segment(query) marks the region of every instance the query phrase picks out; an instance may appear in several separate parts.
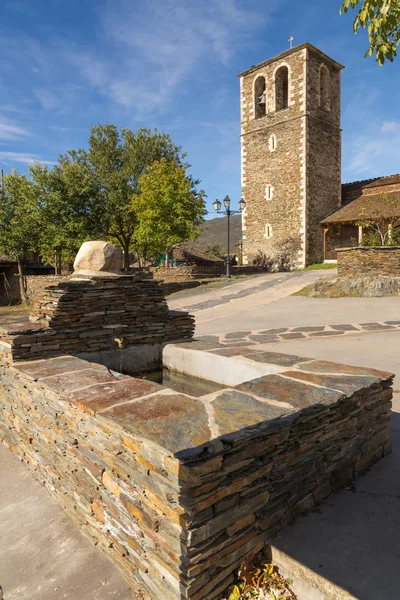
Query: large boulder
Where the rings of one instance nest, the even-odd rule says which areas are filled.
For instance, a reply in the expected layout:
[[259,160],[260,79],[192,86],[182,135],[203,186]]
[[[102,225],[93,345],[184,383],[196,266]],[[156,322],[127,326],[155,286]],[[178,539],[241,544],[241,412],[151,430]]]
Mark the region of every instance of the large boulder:
[[119,275],[121,271],[123,263],[123,255],[121,249],[111,243],[103,241],[89,241],[83,243],[77,254],[74,264],[74,275],[98,276]]

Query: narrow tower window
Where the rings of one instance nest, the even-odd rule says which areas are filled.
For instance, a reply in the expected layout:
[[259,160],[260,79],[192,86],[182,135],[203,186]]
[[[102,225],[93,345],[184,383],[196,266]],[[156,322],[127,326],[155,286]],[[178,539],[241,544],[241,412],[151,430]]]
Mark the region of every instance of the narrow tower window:
[[276,150],[277,144],[277,138],[275,134],[272,134],[269,139],[269,148],[270,152],[272,152]]
[[276,111],[282,110],[288,108],[289,88],[289,75],[287,66],[282,66],[276,71],[275,78],[275,105]]
[[322,109],[326,111],[330,111],[330,74],[326,66],[322,65],[320,69],[320,87],[319,104]]
[[270,185],[267,185],[265,189],[265,199],[268,200],[272,200],[274,191],[274,187]]
[[272,226],[269,224],[268,223],[265,227],[265,232],[264,237],[268,239],[272,237]]
[[266,82],[264,76],[260,76],[255,80],[254,89],[254,111],[255,119],[261,118],[266,115],[266,104],[267,100],[266,95]]

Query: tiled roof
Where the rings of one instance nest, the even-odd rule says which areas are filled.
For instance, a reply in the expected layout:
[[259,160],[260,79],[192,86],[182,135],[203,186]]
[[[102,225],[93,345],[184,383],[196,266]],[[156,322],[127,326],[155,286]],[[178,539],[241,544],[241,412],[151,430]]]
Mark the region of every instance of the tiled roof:
[[[377,212],[387,217],[400,216],[400,191],[383,193],[377,191],[377,193],[364,196],[360,196],[346,205],[336,211],[320,222],[324,224],[349,223],[358,221],[361,219],[373,219]],[[400,184],[400,176],[393,176],[399,178]]]

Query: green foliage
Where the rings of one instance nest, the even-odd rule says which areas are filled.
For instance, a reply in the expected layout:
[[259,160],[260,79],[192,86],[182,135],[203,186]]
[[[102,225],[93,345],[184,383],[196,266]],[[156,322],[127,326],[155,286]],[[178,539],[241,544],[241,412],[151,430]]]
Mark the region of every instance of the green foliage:
[[383,65],[386,60],[393,61],[397,54],[397,48],[400,43],[400,4],[399,0],[345,0],[340,9],[341,14],[348,12],[350,8],[354,9],[358,8],[358,12],[353,25],[354,32],[357,33],[360,28],[367,28],[370,48],[366,51],[365,56],[371,56],[375,54],[376,60],[379,65]]
[[315,263],[308,266],[301,270],[307,271],[318,270],[323,270],[337,268],[337,264],[335,263]]
[[26,258],[28,254],[36,251],[38,246],[39,224],[38,214],[33,185],[26,175],[20,175],[16,170],[4,177],[2,191],[0,197],[0,252],[16,260],[18,264],[20,291],[23,302],[27,303],[26,283],[24,274],[22,261]]
[[63,262],[73,261],[81,243],[90,237],[96,237],[98,219],[96,219],[96,199],[97,190],[92,179],[78,162],[74,162],[67,157],[60,157],[58,164],[50,171],[48,167],[37,164],[29,169],[34,187],[40,226],[39,248],[44,260],[56,266],[56,272],[59,273]]
[[223,258],[224,256],[221,246],[218,244],[208,244],[205,250],[205,253],[216,256],[217,257]]
[[182,168],[186,168],[185,156],[180,147],[174,145],[169,135],[146,129],[140,129],[135,133],[126,127],[119,132],[117,127],[111,124],[99,125],[91,127],[88,152],[81,150],[69,153],[70,158],[83,164],[97,186],[99,191],[98,210],[99,219],[107,236],[118,242],[124,250],[124,268],[129,269],[129,252],[137,223],[138,209],[132,198],[138,199],[140,195],[140,179],[148,170],[153,163],[162,159],[173,161]]
[[153,163],[139,179],[139,192],[132,197],[132,208],[136,214],[137,228],[133,242],[140,247],[146,246],[155,250],[169,249],[186,240],[195,239],[200,232],[199,226],[205,216],[204,192],[197,190],[192,180],[186,173],[185,168],[175,161],[169,161],[164,158]]
[[0,195],[0,252],[18,261],[23,260],[28,254],[37,250],[38,244],[39,221],[33,184],[26,175],[20,175],[15,169],[13,172],[4,176],[2,193]]
[[367,245],[393,245],[398,238],[398,234],[395,230],[400,227],[400,213],[399,200],[397,195],[383,194],[378,197],[379,198],[366,196],[359,210],[357,225],[363,227],[363,243],[365,241]]

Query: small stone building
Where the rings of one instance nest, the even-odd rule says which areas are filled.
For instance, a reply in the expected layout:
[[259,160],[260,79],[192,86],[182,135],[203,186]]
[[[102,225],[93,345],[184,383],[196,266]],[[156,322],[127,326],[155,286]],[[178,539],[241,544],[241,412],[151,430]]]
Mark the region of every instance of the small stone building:
[[310,44],[306,43],[290,49],[240,73],[241,154],[242,195],[247,204],[242,216],[243,242],[243,264],[250,264],[258,251],[269,253],[282,244],[292,247],[294,262],[299,267],[336,258],[335,247],[343,247],[359,241],[361,233],[355,224],[359,219],[358,210],[361,196],[368,194],[378,199],[381,194],[398,192],[400,205],[400,176],[395,176],[341,185],[340,75],[343,66]]
[[400,174],[378,178],[349,183],[342,185],[342,198],[341,207],[321,221],[324,231],[323,257],[325,261],[336,260],[336,248],[342,248],[362,244],[364,229],[359,223],[363,220],[376,220],[377,215],[383,218],[386,216],[391,222],[396,227],[400,227]]

